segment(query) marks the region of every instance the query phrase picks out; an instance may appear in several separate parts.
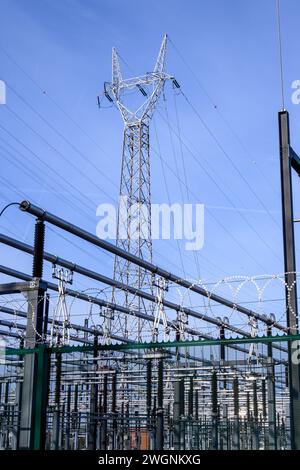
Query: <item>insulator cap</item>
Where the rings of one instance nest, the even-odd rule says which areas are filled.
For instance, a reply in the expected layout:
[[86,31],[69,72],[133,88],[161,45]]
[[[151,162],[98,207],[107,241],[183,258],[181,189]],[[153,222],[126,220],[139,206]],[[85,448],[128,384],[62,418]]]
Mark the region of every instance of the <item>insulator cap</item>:
[[23,211],[27,211],[29,208],[31,204],[30,203],[28,200],[24,200],[20,203],[19,208],[19,209]]

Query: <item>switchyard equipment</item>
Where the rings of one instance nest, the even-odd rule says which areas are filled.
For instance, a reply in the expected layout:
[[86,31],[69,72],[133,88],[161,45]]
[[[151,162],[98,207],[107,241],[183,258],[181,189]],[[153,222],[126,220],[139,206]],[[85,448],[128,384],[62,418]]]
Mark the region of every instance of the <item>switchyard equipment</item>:
[[[300,449],[300,410],[298,344],[299,339],[296,283],[297,279],[294,247],[292,186],[291,175],[294,168],[300,175],[300,161],[290,144],[288,113],[283,109],[279,114],[280,156],[285,270],[284,268],[285,309],[280,317],[247,308],[236,301],[217,294],[199,283],[193,283],[153,263],[151,241],[149,123],[166,80],[171,79],[177,89],[179,83],[164,71],[167,39],[165,35],[153,73],[124,80],[121,74],[117,53],[113,49],[113,75],[111,84],[105,84],[104,95],[118,106],[124,121],[123,147],[117,244],[114,245],[61,218],[27,201],[22,201],[18,208],[36,218],[33,246],[0,233],[0,242],[33,257],[33,269],[31,275],[0,265],[0,273],[13,277],[15,281],[0,285],[1,302],[0,311],[8,317],[0,319],[0,335],[7,338],[6,348],[1,349],[0,380],[0,449],[184,449]],[[45,234],[48,224],[115,256],[114,274],[112,278],[44,250]],[[99,320],[97,326],[85,319],[84,324],[74,323],[67,306],[66,298],[99,308]],[[72,275],[78,274],[114,290],[110,299],[71,288]],[[170,285],[174,285],[198,297],[204,297],[210,304],[209,311],[173,301],[168,290]],[[146,101],[132,113],[125,102],[127,90],[136,90]],[[44,262],[52,264],[55,282],[46,280],[43,272]],[[221,305],[225,316],[215,315],[211,302]],[[131,231],[134,218],[140,225],[137,238]],[[235,322],[235,314],[245,319],[242,325]],[[125,196],[127,219],[122,219]],[[21,295],[23,300],[19,308],[14,307]],[[124,238],[120,233],[125,230],[128,236]],[[207,333],[207,325],[215,329]]]
[[[10,325],[26,331],[20,348],[6,348],[6,362],[2,366],[2,378],[4,398],[2,448],[80,448],[99,449],[162,448],[166,449],[225,448],[287,448],[291,446],[289,375],[288,344],[299,339],[298,334],[290,335],[286,326],[239,305],[230,304],[228,300],[205,291],[205,294],[251,318],[255,318],[266,326],[268,335],[254,337],[248,332],[228,323],[224,324],[218,318],[205,315],[199,320],[212,323],[222,328],[220,338],[209,336],[199,329],[185,328],[195,340],[176,340],[176,323],[169,321],[171,341],[142,343],[129,338],[112,337],[113,344],[98,343],[104,330],[70,324],[70,329],[89,333],[84,338],[69,334],[73,342],[83,341],[84,346],[69,346],[51,347],[51,332],[46,324],[52,320],[45,315],[47,303],[41,293],[41,289],[59,290],[57,285],[14,271],[2,266],[1,271],[24,281],[0,286],[3,294],[25,291],[31,294],[27,312],[10,310],[12,315],[26,318],[27,322]],[[27,202],[23,201],[19,207],[37,217],[35,243],[34,247],[2,235],[0,241],[34,255],[34,273],[42,273],[43,259],[53,262],[53,255],[43,251],[45,223],[51,223],[100,247],[108,249],[168,278],[181,285],[187,281],[146,262]],[[94,298],[66,289],[67,293],[112,309],[124,311],[125,307],[98,298]],[[56,256],[56,265],[68,266],[92,278],[99,275]],[[183,308],[189,316],[198,316],[198,312],[163,299],[167,306],[174,309]],[[100,275],[99,280],[114,285],[117,281]],[[249,361],[249,346],[256,343],[254,356]],[[225,330],[239,335],[235,338],[224,338]],[[40,317],[35,314],[34,305],[39,307]],[[155,318],[148,315],[145,319],[154,322]],[[134,315],[146,315],[142,312],[135,311]],[[142,291],[136,290],[137,295],[144,295]],[[281,335],[273,336],[274,329]],[[197,291],[198,286],[188,285]],[[119,288],[128,288],[118,283]]]

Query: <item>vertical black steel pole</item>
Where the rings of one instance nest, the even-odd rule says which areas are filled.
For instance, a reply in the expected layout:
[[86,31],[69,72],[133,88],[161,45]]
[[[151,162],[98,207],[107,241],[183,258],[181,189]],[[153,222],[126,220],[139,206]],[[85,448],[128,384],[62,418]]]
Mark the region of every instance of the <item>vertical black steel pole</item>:
[[263,434],[264,450],[267,448],[267,434],[268,430],[266,426],[267,420],[267,410],[266,391],[266,380],[262,379],[261,385],[262,403],[262,418],[261,422]]
[[73,450],[78,450],[78,434],[79,424],[78,405],[78,385],[76,382],[75,386],[74,395],[73,418],[74,438]]
[[[97,432],[97,419],[98,405],[97,401],[98,397],[98,383],[92,383],[90,389],[90,399],[89,416],[88,439],[88,446],[89,450],[96,450]],[[98,350],[97,352],[98,338],[96,334],[94,337],[94,342],[93,359],[94,357],[93,366],[93,370],[97,372],[98,366],[97,358]]]
[[65,444],[66,450],[70,450],[71,434],[71,385],[68,385],[67,388],[67,395],[66,414],[66,426],[65,430],[66,436],[66,446]]
[[10,426],[9,413],[9,396],[10,382],[6,380],[5,385],[4,404],[4,413],[3,413],[5,425],[5,434],[4,445],[4,449],[9,449],[9,430]]
[[[220,359],[221,365],[224,365],[225,360],[226,356],[225,351],[225,346],[222,342],[220,345]],[[225,339],[225,329],[224,325],[221,325],[220,328],[220,339],[223,340]],[[227,386],[226,376],[224,373],[224,377],[223,384],[225,390]]]
[[[21,410],[21,404],[23,383],[19,381],[16,385],[16,393],[17,423],[17,427],[16,440],[15,445],[16,443],[15,449],[19,449],[20,426]],[[20,341],[20,349],[24,349],[24,340],[23,337]],[[22,356],[19,356],[19,361],[22,362]],[[1,401],[1,390],[0,392],[0,403]]]
[[186,423],[185,416],[185,381],[183,378],[180,382],[180,433],[181,445],[181,449],[184,450],[186,449],[185,428]]
[[61,381],[61,354],[56,352],[55,359],[56,357],[55,368],[56,372],[55,377],[55,396],[54,400],[55,402],[55,408],[53,412],[52,433],[52,441],[51,446],[52,450],[59,450],[60,422],[60,403]]
[[233,382],[233,391],[234,413],[233,433],[232,440],[232,446],[233,450],[239,450],[240,448],[240,430],[239,409],[239,386],[238,377],[234,377]]
[[259,438],[258,419],[258,400],[257,387],[257,383],[255,379],[253,382],[253,425],[254,449],[257,450],[259,449]]
[[246,393],[246,399],[247,417],[246,425],[247,437],[247,450],[253,449],[252,448],[252,442],[251,423],[251,410],[250,397],[250,393],[248,390]]
[[157,401],[157,407],[158,405],[157,413],[157,425],[156,446],[156,450],[163,450],[164,444],[164,420],[163,397],[163,359],[160,359],[158,363],[158,368]]
[[[286,302],[287,324],[290,334],[294,334],[298,333],[298,313],[296,279],[296,269],[295,252],[294,229],[293,200],[292,186],[291,155],[289,124],[289,114],[286,110],[279,112],[279,131],[280,153],[281,183],[282,209],[283,233],[284,262],[286,289]],[[300,383],[299,364],[293,361],[293,353],[297,351],[298,342],[294,341],[288,343],[289,380],[290,402],[291,445],[292,449],[300,450]]]
[[152,363],[151,359],[147,361],[146,383],[147,381],[146,390],[146,401],[147,415],[149,431],[151,429],[151,425],[150,420],[151,416],[152,396]]
[[262,381],[262,411],[263,419],[266,420],[267,415],[266,398],[266,382],[264,378]]
[[193,377],[190,377],[190,381],[188,395],[188,414],[189,418],[192,418],[193,416],[193,396],[194,394],[193,389],[194,391],[193,382]]
[[199,449],[199,394],[198,390],[195,390],[195,401],[194,416],[196,424],[195,437],[195,449]]
[[[61,419],[59,435],[59,447],[61,450],[65,450],[65,404],[63,401],[61,408]],[[62,385],[61,390],[64,397],[65,390],[64,389],[64,385]]]
[[45,225],[42,219],[37,218],[35,225],[34,245],[33,264],[33,277],[42,278],[43,272],[43,257],[44,251],[45,229]]
[[112,377],[112,393],[111,410],[113,419],[112,420],[112,429],[113,433],[112,440],[112,449],[115,449],[117,438],[117,419],[116,421],[117,415],[117,404],[116,406],[117,400],[117,371]]
[[[220,346],[220,357],[221,361],[225,361],[225,347],[224,343],[221,343]],[[225,339],[225,329],[224,325],[221,325],[220,328],[220,339],[223,340]]]
[[157,405],[156,407],[157,402],[157,398],[154,394],[153,399],[153,406],[151,412],[151,421],[152,425],[151,432],[151,438],[150,436],[151,442],[151,448],[152,450],[156,449],[156,434],[157,428],[156,423],[156,419]]
[[193,417],[194,397],[193,377],[190,377],[188,393],[188,435],[189,449],[191,449],[193,445]]
[[250,394],[248,390],[246,393],[246,398],[247,414],[247,421],[250,422],[251,418],[250,400]]
[[33,435],[33,450],[44,450],[46,443],[47,410],[49,383],[50,360],[50,356],[49,352],[44,344],[38,345],[37,360],[36,381],[34,384],[33,411],[33,427],[32,431]]
[[146,380],[146,401],[147,423],[147,427],[150,438],[149,441],[150,449],[152,446],[152,441],[151,437],[152,427],[152,419],[151,415],[152,399],[152,363],[151,359],[147,361]]
[[180,433],[181,428],[180,424],[181,414],[181,406],[182,408],[181,399],[181,381],[177,381],[175,382],[174,383],[174,394],[173,413],[173,417],[174,429],[173,427],[174,439],[173,443],[174,447],[174,450],[181,450],[181,431]]
[[[271,342],[268,342],[267,349],[267,385],[268,407],[268,441],[268,449],[272,450],[276,449],[277,445],[277,441],[276,412],[276,401],[275,378],[275,372],[273,354],[273,347]],[[269,325],[267,328],[267,336],[272,336],[272,327]]]
[[103,378],[103,404],[102,408],[101,425],[101,439],[100,444],[101,442],[101,450],[106,450],[107,446],[107,412],[108,410],[107,405],[108,379],[106,373]]
[[212,409],[211,413],[212,423],[212,441],[211,443],[213,451],[218,449],[218,383],[217,374],[215,371],[212,373],[211,380],[211,393]]

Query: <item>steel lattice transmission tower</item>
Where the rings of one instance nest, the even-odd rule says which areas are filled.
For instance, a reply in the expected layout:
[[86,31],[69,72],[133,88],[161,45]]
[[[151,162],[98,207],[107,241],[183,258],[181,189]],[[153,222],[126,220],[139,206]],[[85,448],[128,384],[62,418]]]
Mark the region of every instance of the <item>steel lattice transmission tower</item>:
[[[162,42],[155,66],[153,71],[145,75],[127,79],[123,79],[116,49],[112,49],[112,83],[104,83],[104,93],[108,99],[115,102],[121,114],[124,124],[122,162],[117,225],[117,245],[126,251],[146,260],[152,261],[151,216],[151,185],[150,162],[149,125],[157,103],[167,80],[173,78],[165,72],[167,35],[165,35]],[[128,285],[152,292],[152,277],[150,273],[121,258],[116,256],[114,264],[114,279]],[[153,327],[149,322],[124,314],[114,313],[114,331],[121,331],[123,335],[137,340],[150,335]],[[112,300],[133,310],[139,310],[148,314],[153,314],[153,305],[135,295],[114,290]],[[135,111],[130,110],[125,102],[128,96],[132,98],[134,92],[142,94],[145,100]]]

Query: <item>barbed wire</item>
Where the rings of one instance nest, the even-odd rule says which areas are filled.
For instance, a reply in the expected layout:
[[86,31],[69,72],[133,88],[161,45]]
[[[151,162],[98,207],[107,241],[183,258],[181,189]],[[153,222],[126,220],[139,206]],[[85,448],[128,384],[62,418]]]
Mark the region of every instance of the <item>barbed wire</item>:
[[[194,336],[188,331],[196,329],[200,337],[202,332],[219,338],[220,328],[223,323],[225,327],[236,327],[250,334],[249,316],[238,311],[238,305],[245,302],[245,295],[249,302],[255,302],[256,306],[253,312],[253,318],[257,315],[263,319],[257,318],[257,335],[266,334],[266,323],[274,322],[286,328],[286,321],[287,309],[290,315],[298,320],[293,303],[296,284],[295,280],[289,285],[286,280],[288,275],[292,274],[296,278],[300,273],[294,272],[274,274],[264,274],[255,276],[237,275],[224,277],[213,284],[210,281],[207,285],[200,278],[190,282],[189,288],[184,288],[174,284],[169,284],[175,288],[167,295],[178,302],[179,308],[177,312],[167,308],[165,310],[168,323],[174,339],[179,330],[187,338]],[[75,292],[72,290],[72,300],[66,290],[66,302],[70,320],[70,327],[75,333],[74,337],[79,339],[77,327],[84,327],[83,320],[88,320],[87,322],[91,331],[87,331],[85,337],[94,336],[93,330],[103,336],[123,336],[122,327],[116,321],[112,321],[110,326],[111,330],[107,331],[105,312],[105,304],[107,304],[107,309],[111,308],[110,297],[111,287],[98,288],[92,287]],[[0,297],[0,314],[4,307],[10,308],[11,321],[9,325],[4,324],[8,329],[8,333],[13,330],[19,340],[24,340],[26,332],[26,323],[28,317],[20,314],[30,311],[31,325],[36,337],[31,342],[40,343],[50,340],[37,330],[36,308],[27,298],[11,294]],[[138,312],[135,306],[130,306],[127,314],[118,311],[118,315],[127,315],[131,318],[129,337],[135,337],[139,331],[138,319]],[[281,296],[283,304],[276,312],[270,311],[268,303],[278,291],[286,293],[287,299],[287,305],[285,305],[285,295]],[[51,292],[48,296],[49,306],[49,318],[54,318],[53,313],[57,304],[58,294]],[[223,306],[224,316],[220,312],[219,306],[214,299],[215,294],[224,297],[231,303],[233,307]],[[195,307],[193,300],[199,298],[199,294],[193,291],[194,287],[200,287],[205,291],[204,305]],[[197,312],[197,318],[186,314],[186,309],[192,309]],[[143,340],[151,340],[151,331],[144,331]],[[208,325],[207,316],[218,321],[218,325]],[[163,336],[162,325],[160,324],[159,338]],[[73,315],[80,322],[75,325],[72,319]],[[78,300],[81,307],[76,307]],[[102,305],[95,301],[101,300]],[[81,298],[84,293],[86,299]]]

